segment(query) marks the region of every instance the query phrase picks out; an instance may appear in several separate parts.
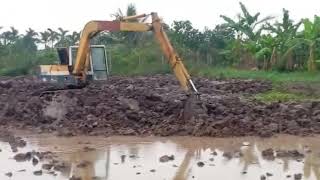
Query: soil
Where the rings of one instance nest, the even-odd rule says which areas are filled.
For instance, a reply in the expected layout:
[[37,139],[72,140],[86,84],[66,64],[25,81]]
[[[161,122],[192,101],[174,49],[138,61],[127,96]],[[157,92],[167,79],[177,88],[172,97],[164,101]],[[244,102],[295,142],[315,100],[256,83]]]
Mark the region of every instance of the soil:
[[262,180],[266,180],[266,176],[265,175],[261,175],[260,178]]
[[34,171],[33,174],[37,176],[41,176],[43,174],[42,170],[37,170],[39,171]]
[[294,180],[301,180],[302,178],[302,174],[300,173],[298,174],[294,174]]
[[173,161],[174,159],[174,155],[168,156],[169,155],[164,155],[160,157],[159,160],[160,162],[165,163],[163,162]]
[[13,173],[11,172],[7,172],[9,173],[5,173],[6,176],[11,177],[12,177]]
[[297,150],[287,150],[289,151],[283,150],[277,150],[276,152],[276,156],[281,158],[282,156],[282,158],[285,157],[296,158],[294,159],[304,158],[305,156],[305,155],[301,153]]
[[[263,150],[261,153],[264,158],[269,160],[273,160],[276,158],[274,157],[281,158],[285,158],[300,159],[305,157],[305,155],[297,150],[274,150],[271,148],[270,148]],[[275,152],[276,156],[274,154]]]
[[[311,135],[320,133],[320,102],[286,103],[279,102],[268,104],[256,101],[251,98],[254,94],[270,90],[272,87],[270,82],[251,80],[218,80],[202,78],[195,78],[194,81],[201,95],[200,100],[196,100],[188,107],[195,111],[189,118],[185,118],[184,105],[187,100],[187,94],[181,90],[174,76],[168,75],[157,75],[144,77],[111,77],[106,81],[93,82],[83,89],[56,90],[60,87],[42,82],[32,77],[24,77],[0,79],[0,127],[4,128],[11,127],[25,129],[33,129],[39,132],[55,132],[59,135],[67,136],[78,135],[156,135],[160,136],[179,135],[226,137],[235,136],[256,136],[269,137],[277,133],[281,133],[297,135]],[[18,139],[17,147],[22,143]]]
[[205,164],[205,163],[200,161],[200,162],[197,163],[198,168],[199,167],[203,167]]
[[268,149],[262,151],[262,155],[265,159],[270,160],[274,160],[275,158],[274,154],[274,150],[272,148],[268,148]]

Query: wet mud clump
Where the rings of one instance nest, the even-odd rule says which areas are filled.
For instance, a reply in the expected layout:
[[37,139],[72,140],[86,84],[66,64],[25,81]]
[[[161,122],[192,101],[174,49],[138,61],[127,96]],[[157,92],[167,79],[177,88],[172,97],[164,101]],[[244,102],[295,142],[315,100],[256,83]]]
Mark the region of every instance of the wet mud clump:
[[268,160],[274,160],[275,158],[274,154],[274,150],[271,148],[264,150],[261,152],[263,157],[264,158]]
[[165,156],[161,156],[159,159],[160,162],[165,163],[163,162],[173,161],[174,159],[174,155],[169,155],[171,156],[167,155],[163,155]]
[[10,132],[5,129],[0,128],[0,140],[4,142],[8,142],[11,148],[12,152],[18,152],[18,148],[22,148],[26,146],[26,144],[27,144],[25,140],[24,140],[20,137],[15,136]]
[[287,150],[289,151],[283,150],[277,150],[276,152],[276,156],[280,158],[292,158],[296,159],[303,158],[306,156],[302,153],[301,153],[297,150]]
[[159,75],[143,77],[126,77],[114,76],[105,81],[94,82],[81,89],[71,89],[63,90],[58,88],[54,85],[41,82],[31,77],[24,77],[0,80],[0,127],[12,127],[24,129],[33,129],[39,132],[55,132],[59,135],[67,136],[80,135],[156,135],[160,136],[179,135],[225,137],[236,136],[250,136],[254,135],[269,137],[277,133],[300,135],[320,134],[320,102],[292,103],[275,103],[267,104],[251,99],[252,95],[272,89],[270,82],[251,80],[218,80],[202,78],[195,78],[194,81],[200,93],[200,100],[195,100],[191,106],[193,114],[190,118],[185,119],[183,109],[188,96],[182,91],[174,76],[168,75]]

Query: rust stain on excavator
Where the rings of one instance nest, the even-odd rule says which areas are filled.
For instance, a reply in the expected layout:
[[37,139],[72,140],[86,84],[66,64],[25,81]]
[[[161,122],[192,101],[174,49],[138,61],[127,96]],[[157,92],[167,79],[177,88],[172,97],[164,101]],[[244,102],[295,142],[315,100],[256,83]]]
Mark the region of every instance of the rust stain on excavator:
[[100,30],[107,30],[111,32],[118,31],[120,31],[120,22],[116,21],[97,21],[99,31]]

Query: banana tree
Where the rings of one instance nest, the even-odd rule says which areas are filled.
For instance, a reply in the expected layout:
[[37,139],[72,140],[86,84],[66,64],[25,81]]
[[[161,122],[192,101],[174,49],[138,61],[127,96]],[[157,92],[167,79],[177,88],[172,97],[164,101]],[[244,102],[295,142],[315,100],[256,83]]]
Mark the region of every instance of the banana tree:
[[261,36],[259,40],[256,44],[256,49],[255,57],[262,68],[263,69],[268,71],[275,62],[276,54],[275,50],[276,44],[275,38],[268,34],[269,35],[265,35]]
[[[257,65],[255,54],[259,48],[255,47],[258,45],[258,41],[261,36],[262,31],[264,30],[264,26],[262,24],[274,18],[271,16],[267,16],[261,19],[260,18],[260,14],[259,12],[252,15],[247,9],[244,4],[240,2],[241,14],[238,15],[238,20],[236,21],[229,17],[223,15],[219,16],[227,22],[223,25],[230,28],[234,30],[236,35],[236,42],[233,44],[236,46],[231,48],[234,49],[233,54],[238,54],[240,59],[241,64],[249,64],[244,68],[256,68],[256,63]],[[242,63],[241,61],[246,61]]]
[[309,57],[307,62],[308,66],[308,71],[315,71],[316,69],[315,56],[315,48],[316,42],[319,42],[320,40],[320,18],[319,16],[315,16],[313,22],[308,19],[304,19],[303,22],[304,26],[303,37],[303,41],[307,43],[309,46]]
[[254,14],[255,15],[251,15],[244,4],[240,2],[240,6],[242,13],[238,15],[237,19],[239,20],[235,21],[231,18],[224,15],[219,16],[227,22],[224,25],[231,28],[236,31],[238,38],[243,39],[247,39],[255,41],[256,40],[260,37],[261,33],[264,28],[263,26],[258,26],[274,18],[273,16],[267,16],[261,19],[259,19],[259,18],[261,14],[259,12]]
[[[266,24],[265,29],[275,36],[274,37],[273,39],[274,41],[271,45],[272,52],[270,62],[270,64],[273,68],[276,64],[279,68],[289,69],[292,69],[293,67],[292,57],[293,51],[299,47],[298,41],[296,41],[298,28],[300,27],[302,22],[300,21],[296,23],[291,19],[290,20],[289,11],[285,9],[283,9],[283,15],[281,23],[277,21],[272,25],[269,23]],[[285,62],[277,62],[281,60]],[[282,65],[286,64],[285,67]]]

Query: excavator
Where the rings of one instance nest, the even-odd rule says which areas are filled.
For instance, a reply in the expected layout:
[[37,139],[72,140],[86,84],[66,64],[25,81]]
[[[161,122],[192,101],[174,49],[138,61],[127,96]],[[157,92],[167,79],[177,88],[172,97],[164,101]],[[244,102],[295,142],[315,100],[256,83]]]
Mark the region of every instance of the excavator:
[[[80,39],[79,46],[70,46],[69,49],[65,48],[58,48],[58,53],[60,61],[60,64],[56,65],[40,65],[40,78],[44,81],[54,81],[63,86],[61,89],[59,86],[58,90],[80,88],[85,87],[91,80],[102,80],[107,79],[109,70],[106,52],[104,45],[90,45],[90,40],[100,32],[106,31],[111,32],[143,32],[152,31],[171,67],[182,89],[186,92],[187,98],[184,103],[184,107],[180,118],[185,121],[194,117],[195,113],[196,101],[199,100],[200,95],[181,59],[176,52],[171,44],[165,31],[162,23],[157,13],[153,12],[151,13],[117,18],[115,21],[91,21],[86,24],[82,32]],[[133,20],[138,20],[142,18],[146,19],[151,15],[151,23],[133,22]]]
[[[106,79],[108,75],[108,64],[105,48],[103,45],[90,45],[90,39],[99,33],[104,31],[111,32],[143,32],[152,31],[171,67],[183,90],[190,92],[193,94],[199,94],[192,80],[181,59],[175,51],[168,38],[164,30],[162,22],[157,13],[153,12],[151,13],[131,16],[121,17],[113,21],[91,21],[86,24],[82,32],[80,39],[79,46],[70,46],[69,49],[65,48],[58,48],[58,53],[60,61],[60,64],[56,65],[40,65],[40,76],[43,81],[55,81],[74,86],[83,86],[92,80],[97,80]],[[137,22],[132,20],[138,20],[142,18],[146,19],[151,16],[151,23]]]

